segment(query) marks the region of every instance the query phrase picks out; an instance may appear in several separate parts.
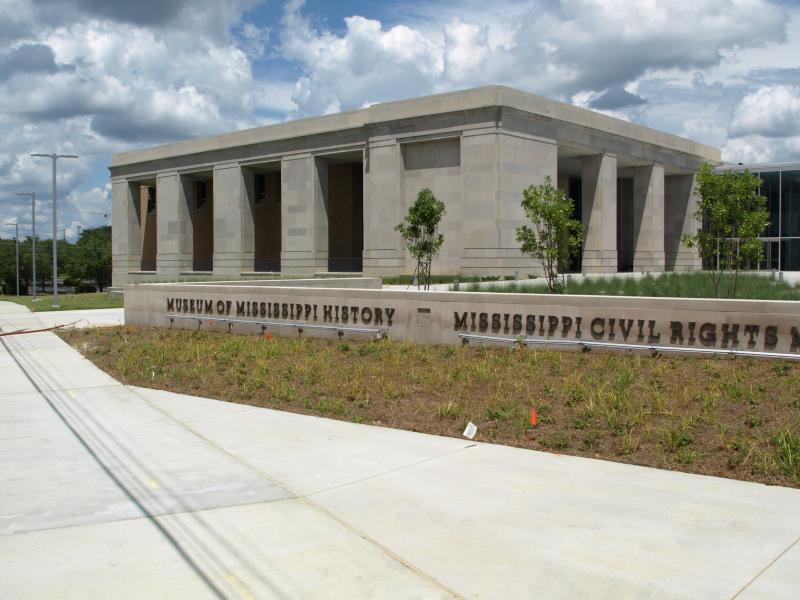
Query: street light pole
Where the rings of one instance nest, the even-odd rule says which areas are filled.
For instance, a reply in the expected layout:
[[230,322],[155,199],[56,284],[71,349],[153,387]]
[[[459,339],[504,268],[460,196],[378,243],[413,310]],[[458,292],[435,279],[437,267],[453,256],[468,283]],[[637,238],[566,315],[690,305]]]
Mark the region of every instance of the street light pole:
[[37,302],[36,293],[37,282],[36,275],[36,230],[35,226],[36,218],[35,204],[36,206],[35,193],[31,192],[32,193],[16,193],[20,196],[31,196],[32,220],[32,268],[33,290],[33,296],[32,298],[33,302]]
[[19,285],[19,224],[17,221],[15,224],[15,238],[16,272],[16,295],[18,298],[20,294]]
[[7,226],[15,225],[15,244],[16,266],[16,295],[18,298],[20,294],[19,291],[19,233],[18,222],[13,223],[6,223]]
[[55,153],[49,154],[33,153],[31,157],[46,157],[52,159],[52,193],[53,215],[53,232],[52,236],[53,258],[53,308],[59,308],[58,297],[57,264],[57,184],[56,180],[57,176],[57,158],[80,158],[76,155],[60,155]]

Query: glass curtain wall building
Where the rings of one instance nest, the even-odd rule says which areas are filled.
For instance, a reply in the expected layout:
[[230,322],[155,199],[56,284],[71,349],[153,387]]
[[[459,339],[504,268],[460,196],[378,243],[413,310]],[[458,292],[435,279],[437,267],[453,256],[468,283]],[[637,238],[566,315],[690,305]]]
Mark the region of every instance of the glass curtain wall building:
[[761,164],[725,166],[721,170],[740,171],[748,170],[760,178],[762,182],[760,192],[767,200],[770,217],[770,222],[762,237],[765,246],[763,260],[759,268],[787,271],[800,271],[800,162],[779,164]]

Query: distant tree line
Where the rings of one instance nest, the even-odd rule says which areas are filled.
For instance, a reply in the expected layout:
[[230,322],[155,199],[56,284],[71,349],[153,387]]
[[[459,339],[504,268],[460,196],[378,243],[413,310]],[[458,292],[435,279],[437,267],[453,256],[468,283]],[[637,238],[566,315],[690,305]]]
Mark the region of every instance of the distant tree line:
[[[111,226],[83,229],[79,238],[74,244],[63,240],[57,240],[58,256],[58,277],[65,285],[75,288],[76,292],[87,291],[103,291],[111,282]],[[0,284],[3,294],[16,294],[15,238],[10,238],[0,238]],[[36,246],[36,264],[37,292],[52,285],[52,240],[37,237]],[[32,237],[20,238],[19,252],[20,293],[25,295],[32,293]]]

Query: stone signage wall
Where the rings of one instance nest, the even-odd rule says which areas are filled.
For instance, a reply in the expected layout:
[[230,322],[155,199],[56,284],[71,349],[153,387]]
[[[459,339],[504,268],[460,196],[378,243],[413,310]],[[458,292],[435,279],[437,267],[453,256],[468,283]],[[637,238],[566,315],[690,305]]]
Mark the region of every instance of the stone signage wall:
[[[243,281],[232,284],[140,284],[125,287],[125,315],[127,324],[164,326],[249,333],[261,333],[263,321],[273,334],[297,336],[299,326],[304,336],[331,337],[356,337],[380,331],[392,339],[408,339],[430,343],[459,343],[459,333],[512,339],[525,338],[605,342],[692,348],[734,349],[796,354],[800,357],[800,302],[515,294],[402,291],[345,287],[307,287],[304,281],[249,284]],[[358,279],[344,282],[329,279],[326,285],[357,285]],[[374,286],[375,279],[363,280],[364,286]]]

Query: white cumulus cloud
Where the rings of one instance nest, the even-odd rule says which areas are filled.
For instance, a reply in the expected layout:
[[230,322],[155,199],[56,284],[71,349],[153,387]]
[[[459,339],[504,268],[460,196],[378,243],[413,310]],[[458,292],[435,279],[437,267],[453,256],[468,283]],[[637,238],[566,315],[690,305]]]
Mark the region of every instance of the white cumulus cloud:
[[774,85],[772,86],[763,86],[751,93],[744,96],[735,109],[731,132],[734,137],[756,134],[768,137],[784,137],[800,134],[800,86],[790,85]]

